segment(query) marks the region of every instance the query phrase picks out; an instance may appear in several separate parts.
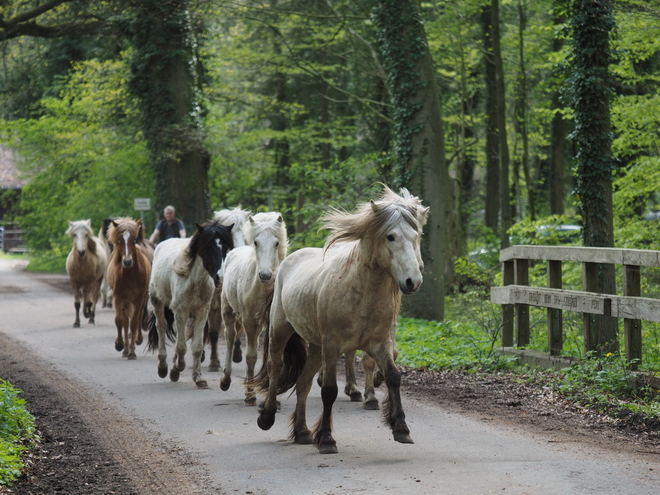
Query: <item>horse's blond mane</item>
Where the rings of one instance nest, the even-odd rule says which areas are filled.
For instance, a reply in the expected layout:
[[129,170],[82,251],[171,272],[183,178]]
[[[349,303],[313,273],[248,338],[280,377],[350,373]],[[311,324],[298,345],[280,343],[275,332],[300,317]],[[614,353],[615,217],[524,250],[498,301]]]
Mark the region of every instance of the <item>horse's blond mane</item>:
[[274,212],[269,212],[265,213],[261,212],[251,217],[252,220],[247,222],[243,225],[242,232],[246,245],[251,245],[260,233],[267,230],[271,233],[279,240],[278,251],[278,256],[281,261],[286,257],[288,247],[288,243],[286,227],[281,214]]
[[234,225],[234,230],[240,230],[251,214],[251,211],[242,209],[240,203],[238,206],[232,209],[225,209],[214,212],[214,219],[219,221],[221,225]]
[[115,219],[110,223],[107,234],[107,238],[111,243],[116,244],[123,233],[128,231],[131,236],[137,238],[140,230],[140,225],[141,224],[129,217],[121,217]]
[[326,241],[324,249],[329,249],[334,243],[363,240],[372,241],[385,236],[387,231],[403,219],[407,223],[420,234],[426,222],[429,208],[422,206],[421,200],[403,187],[398,195],[384,185],[379,199],[358,206],[355,213],[344,212],[336,209],[332,210],[322,218],[323,227],[331,231]]
[[69,222],[69,227],[65,233],[67,235],[73,238],[76,232],[82,230],[87,234],[87,244],[86,249],[90,252],[94,254],[96,253],[96,247],[97,247],[93,231],[91,227],[91,219],[86,220],[72,221]]

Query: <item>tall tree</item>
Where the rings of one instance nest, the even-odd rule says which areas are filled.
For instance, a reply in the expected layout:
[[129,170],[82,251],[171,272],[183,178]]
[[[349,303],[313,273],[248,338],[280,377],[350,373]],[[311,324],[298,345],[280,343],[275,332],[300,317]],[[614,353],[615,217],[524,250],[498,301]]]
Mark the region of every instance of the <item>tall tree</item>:
[[[577,192],[580,198],[580,209],[583,219],[583,238],[585,246],[610,247],[614,246],[612,199],[612,173],[613,165],[610,114],[610,98],[613,91],[609,67],[612,60],[610,45],[610,35],[615,29],[612,0],[573,0],[570,13],[572,57],[571,62],[571,105],[574,111],[575,130],[572,135],[577,145],[576,168]],[[585,349],[601,352],[618,352],[617,324],[615,318],[607,317],[592,318],[585,314]],[[585,271],[585,290],[611,294],[616,293],[614,265],[594,264]]]
[[134,6],[133,43],[136,51],[132,66],[131,90],[139,97],[143,121],[143,128],[150,152],[156,183],[156,206],[159,210],[171,202],[176,206],[179,216],[189,228],[196,222],[201,222],[210,216],[208,193],[208,178],[209,156],[204,146],[203,140],[196,69],[195,47],[196,41],[191,22],[191,1],[173,0],[151,0],[139,2]]
[[402,185],[408,186],[414,194],[419,195],[430,208],[430,215],[423,240],[424,270],[424,282],[419,294],[410,300],[406,300],[406,309],[412,316],[434,320],[442,320],[444,316],[446,237],[446,221],[451,203],[449,195],[449,181],[446,168],[443,127],[439,97],[435,79],[434,70],[418,5],[415,0],[380,0],[374,11],[374,17],[377,27],[381,57],[386,71],[396,125],[396,151],[401,167]]

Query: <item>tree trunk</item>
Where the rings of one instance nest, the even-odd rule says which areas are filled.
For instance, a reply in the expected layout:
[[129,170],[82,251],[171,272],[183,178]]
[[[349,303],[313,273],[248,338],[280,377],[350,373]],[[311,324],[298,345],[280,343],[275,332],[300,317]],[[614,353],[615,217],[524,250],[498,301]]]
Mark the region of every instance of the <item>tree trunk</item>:
[[486,94],[486,180],[485,225],[496,234],[499,232],[500,200],[500,173],[499,140],[497,120],[497,90],[495,61],[493,51],[493,35],[492,6],[487,4],[482,7],[481,18],[483,29]]
[[[573,30],[572,47],[572,103],[576,130],[574,134],[578,148],[576,160],[577,188],[581,203],[580,207],[583,219],[584,246],[613,247],[612,175],[611,171],[613,165],[609,100],[611,91],[609,34],[615,25],[611,0],[573,0],[570,24]],[[607,352],[618,352],[617,323],[615,318],[600,317],[592,321],[596,331],[585,328],[586,351]],[[597,279],[597,292],[610,294],[616,293],[614,265],[600,264],[590,278]]]
[[[550,195],[550,210],[553,215],[563,215],[565,210],[564,207],[564,195],[565,197],[564,179],[566,144],[566,124],[562,114],[558,111],[561,107],[559,89],[553,91],[552,100],[552,108],[555,113],[552,120],[550,156],[551,160],[549,178],[548,176]],[[564,44],[564,40],[556,37],[553,42],[553,51],[558,52],[563,49]],[[563,23],[566,20],[562,18],[556,18],[554,22],[556,26]]]
[[422,252],[425,264],[424,282],[418,294],[410,298],[404,298],[404,311],[411,316],[433,320],[442,320],[444,316],[446,237],[446,219],[451,210],[451,203],[445,157],[443,125],[437,87],[434,80],[434,71],[418,6],[414,0],[380,0],[375,11],[375,16],[381,56],[388,75],[388,83],[394,108],[394,118],[396,123],[397,155],[403,167],[402,182],[430,208],[429,220],[424,230]]
[[518,6],[519,18],[519,70],[517,116],[517,123],[523,144],[522,165],[528,197],[528,210],[530,220],[534,221],[536,217],[535,194],[535,189],[530,170],[529,149],[529,142],[527,116],[527,78],[525,66],[524,37],[524,32],[526,28],[526,10],[523,0],[519,0]]
[[160,211],[165,205],[172,204],[177,208],[177,215],[190,231],[195,222],[202,222],[209,218],[208,178],[209,156],[204,147],[195,70],[194,41],[189,15],[189,1],[152,1],[141,2],[136,8],[133,42],[136,52],[131,68],[132,72],[131,89],[139,97],[145,137],[147,141],[156,183],[156,208]]
[[492,30],[493,52],[496,76],[497,114],[498,139],[500,163],[500,202],[501,218],[500,241],[501,250],[510,245],[508,231],[512,224],[512,211],[509,182],[509,169],[510,161],[507,136],[506,121],[506,112],[505,85],[503,63],[501,51],[499,21],[499,0],[492,0]]

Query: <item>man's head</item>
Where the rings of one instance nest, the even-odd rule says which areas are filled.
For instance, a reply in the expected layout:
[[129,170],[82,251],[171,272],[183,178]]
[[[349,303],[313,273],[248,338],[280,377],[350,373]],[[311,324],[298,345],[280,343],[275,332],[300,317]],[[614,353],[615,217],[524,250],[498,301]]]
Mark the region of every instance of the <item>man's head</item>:
[[168,222],[173,220],[175,216],[175,209],[173,206],[169,205],[164,208],[164,216],[165,218]]

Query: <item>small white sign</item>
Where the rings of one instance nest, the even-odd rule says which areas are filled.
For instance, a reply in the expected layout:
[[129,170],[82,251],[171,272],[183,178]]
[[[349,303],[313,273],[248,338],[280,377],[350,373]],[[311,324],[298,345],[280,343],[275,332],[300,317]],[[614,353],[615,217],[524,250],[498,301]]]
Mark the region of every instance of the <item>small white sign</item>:
[[146,211],[151,209],[150,202],[150,198],[134,198],[134,210],[141,211]]

